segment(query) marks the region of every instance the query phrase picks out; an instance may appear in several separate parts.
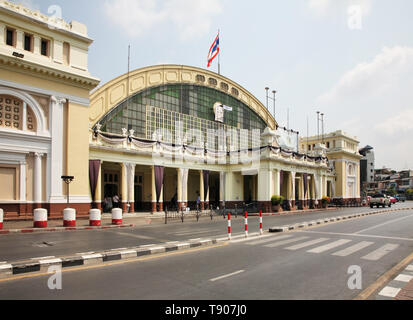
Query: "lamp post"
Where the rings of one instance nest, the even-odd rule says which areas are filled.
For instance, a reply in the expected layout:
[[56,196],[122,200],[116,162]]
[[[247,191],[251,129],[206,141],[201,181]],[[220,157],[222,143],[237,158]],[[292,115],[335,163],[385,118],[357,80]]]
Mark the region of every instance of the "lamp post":
[[322,144],[324,144],[324,113],[321,113],[321,117],[322,131]]
[[269,87],[267,87],[265,88],[266,92],[266,105],[268,112],[269,110],[269,100],[273,100],[273,115],[275,119],[276,105],[276,95],[277,91],[275,90],[272,91],[273,95],[273,98],[269,97]]
[[69,208],[69,187],[70,183],[74,180],[74,177],[72,176],[62,176],[61,178],[67,185],[67,208]]

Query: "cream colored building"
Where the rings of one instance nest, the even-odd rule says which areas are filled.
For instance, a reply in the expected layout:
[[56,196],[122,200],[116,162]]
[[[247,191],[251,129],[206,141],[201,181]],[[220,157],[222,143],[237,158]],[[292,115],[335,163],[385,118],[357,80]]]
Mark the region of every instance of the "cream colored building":
[[[104,85],[92,94],[89,117],[90,127],[90,158],[99,162],[99,178],[96,189],[96,201],[99,208],[103,200],[117,193],[121,195],[123,210],[144,211],[163,210],[165,202],[170,209],[175,193],[178,206],[195,208],[198,194],[200,195],[201,207],[213,206],[240,207],[245,203],[256,203],[259,208],[267,212],[271,211],[271,196],[280,194],[294,207],[306,207],[315,205],[317,201],[327,194],[327,181],[332,178],[323,149],[312,157],[298,153],[298,134],[278,127],[276,121],[260,101],[235,82],[218,74],[194,67],[175,65],[162,65],[139,69],[123,75]],[[164,169],[163,187],[156,191],[155,166]],[[217,122],[214,113],[216,103],[225,106],[224,123]],[[215,145],[210,141],[219,140],[220,129],[227,134],[222,138],[223,145]],[[194,129],[200,139],[194,141],[186,136]],[[208,140],[208,128],[217,136]],[[179,132],[179,122],[184,130]],[[258,130],[256,136],[252,134],[253,130]]]
[[[230,208],[251,203],[266,212],[271,211],[271,196],[283,195],[288,206],[301,208],[317,206],[322,197],[331,194],[331,182],[334,177],[323,149],[319,148],[311,155],[299,152],[298,133],[278,126],[277,122],[260,101],[235,81],[200,68],[177,65],[150,66],[122,75],[93,91],[100,81],[88,72],[88,49],[92,42],[84,25],[74,21],[69,24],[4,0],[0,0],[0,179],[0,208],[4,209],[6,219],[30,218],[34,208],[42,207],[47,209],[52,217],[60,217],[66,205],[66,187],[60,178],[64,175],[76,177],[70,186],[70,203],[80,216],[86,215],[92,206],[108,211],[113,205],[114,196],[119,195],[124,212],[163,211],[165,206],[195,209],[198,200],[201,208],[223,206]],[[336,170],[342,167],[343,151],[337,155]]]
[[327,134],[323,136],[304,137],[300,139],[300,152],[311,154],[316,149],[321,147],[326,149],[326,154],[331,167],[334,171],[335,178],[331,195],[332,199],[342,199],[348,202],[353,201],[360,202],[360,161],[362,157],[359,152],[359,142],[356,137],[354,137],[339,129],[338,131]]
[[34,208],[46,207],[51,215],[60,215],[66,203],[66,188],[61,179],[62,175],[75,176],[75,181],[70,185],[71,201],[80,210],[87,211],[90,206],[90,192],[87,184],[89,151],[88,134],[89,92],[98,85],[99,80],[91,76],[88,70],[88,49],[93,41],[88,37],[86,25],[73,21],[69,24],[61,20],[52,18],[7,1],[0,0],[0,197],[0,205],[6,212],[5,218],[23,218],[31,216]]

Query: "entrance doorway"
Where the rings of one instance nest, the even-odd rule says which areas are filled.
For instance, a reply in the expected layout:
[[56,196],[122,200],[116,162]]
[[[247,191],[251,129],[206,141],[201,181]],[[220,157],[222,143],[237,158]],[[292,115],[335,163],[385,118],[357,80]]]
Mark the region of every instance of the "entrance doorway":
[[210,207],[211,209],[215,209],[219,207],[220,203],[220,176],[219,172],[210,172],[209,185],[209,201]]
[[252,176],[245,175],[244,178],[244,201],[246,205],[254,203],[256,201],[257,197],[256,198],[257,192],[257,185],[258,175],[250,175]]

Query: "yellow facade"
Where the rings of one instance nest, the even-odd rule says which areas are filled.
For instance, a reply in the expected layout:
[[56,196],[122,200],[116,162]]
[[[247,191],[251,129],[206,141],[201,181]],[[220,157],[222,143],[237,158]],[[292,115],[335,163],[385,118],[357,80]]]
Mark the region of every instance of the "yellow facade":
[[300,151],[310,154],[320,146],[326,149],[326,154],[331,166],[335,173],[334,183],[335,187],[334,198],[347,200],[354,199],[360,199],[360,161],[362,157],[358,151],[359,142],[356,137],[353,137],[341,130],[321,136],[305,137],[300,139]]
[[88,49],[93,41],[88,37],[86,26],[74,21],[70,23],[41,14],[9,1],[0,0],[0,97],[11,97],[23,105],[21,114],[13,116],[17,123],[0,125],[0,169],[12,166],[15,171],[8,170],[8,180],[12,176],[14,190],[13,195],[0,190],[0,206],[5,209],[6,217],[24,217],[31,214],[34,208],[41,207],[49,209],[51,215],[59,215],[66,202],[66,185],[62,182],[61,175],[75,175],[75,180],[71,186],[71,201],[81,209],[85,215],[90,204],[89,190],[87,185],[89,152],[88,137],[89,92],[98,85],[99,80],[90,75],[88,68]]

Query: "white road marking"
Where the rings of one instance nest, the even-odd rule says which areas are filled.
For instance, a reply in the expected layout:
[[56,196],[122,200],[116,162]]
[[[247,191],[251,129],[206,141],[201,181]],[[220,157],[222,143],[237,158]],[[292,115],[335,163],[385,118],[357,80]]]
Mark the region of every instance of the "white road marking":
[[[255,241],[258,239],[262,240],[271,237],[275,237],[272,235],[261,235],[258,233],[250,233],[248,238],[245,238],[245,234],[243,239],[233,240],[232,239],[231,243],[240,243],[244,242]],[[227,238],[226,239],[227,241]]]
[[401,274],[397,276],[394,280],[408,283],[409,282],[413,279],[413,276],[411,275],[409,275]]
[[327,238],[321,238],[317,239],[309,241],[296,245],[286,248],[284,249],[288,250],[292,250],[292,251],[300,249],[317,244],[325,241],[330,240]]
[[379,295],[387,297],[391,297],[392,298],[396,297],[401,290],[402,289],[390,287],[385,287],[380,291]]
[[133,233],[117,232],[113,232],[113,233],[124,236],[132,237],[134,238],[146,240],[155,239],[155,238],[147,236],[132,234]]
[[322,234],[331,235],[350,236],[364,237],[371,238],[376,238],[383,239],[398,240],[409,241],[413,241],[413,239],[411,238],[392,237],[386,236],[370,235],[362,234],[364,235],[359,234],[349,233],[344,233],[326,232],[316,231],[312,231],[308,230],[310,231],[296,231],[299,233],[309,233]]
[[376,261],[380,259],[392,251],[399,247],[399,245],[397,244],[387,244],[363,257],[362,258],[362,259],[372,261]]
[[285,239],[293,237],[293,235],[283,235],[281,236],[270,236],[270,238],[263,239],[255,241],[253,241],[246,244],[248,245],[258,245],[274,241]]
[[308,239],[308,237],[300,237],[296,238],[285,240],[270,244],[263,246],[265,247],[272,248],[288,244],[296,242],[303,240]]
[[350,255],[363,249],[375,243],[371,242],[364,241],[362,242],[361,242],[352,246],[337,252],[336,252],[331,255],[345,257]]
[[230,274],[225,275],[215,278],[209,280],[212,282],[213,282],[227,278],[233,276],[240,274],[244,272],[245,272],[245,270],[241,270]]
[[413,271],[413,265],[409,265],[406,269],[406,271]]
[[209,230],[205,231],[197,231],[187,232],[173,233],[173,235],[182,236],[196,234],[210,233],[214,231],[213,230],[211,231],[212,230]]
[[345,239],[341,239],[331,243],[315,248],[307,251],[307,252],[312,253],[322,253],[324,252],[345,244],[351,242],[351,240]]
[[369,230],[375,229],[388,224],[392,223],[409,218],[413,217],[413,215],[410,215],[408,216],[396,219],[389,221],[364,229],[354,233],[354,234],[358,234],[363,232]]

